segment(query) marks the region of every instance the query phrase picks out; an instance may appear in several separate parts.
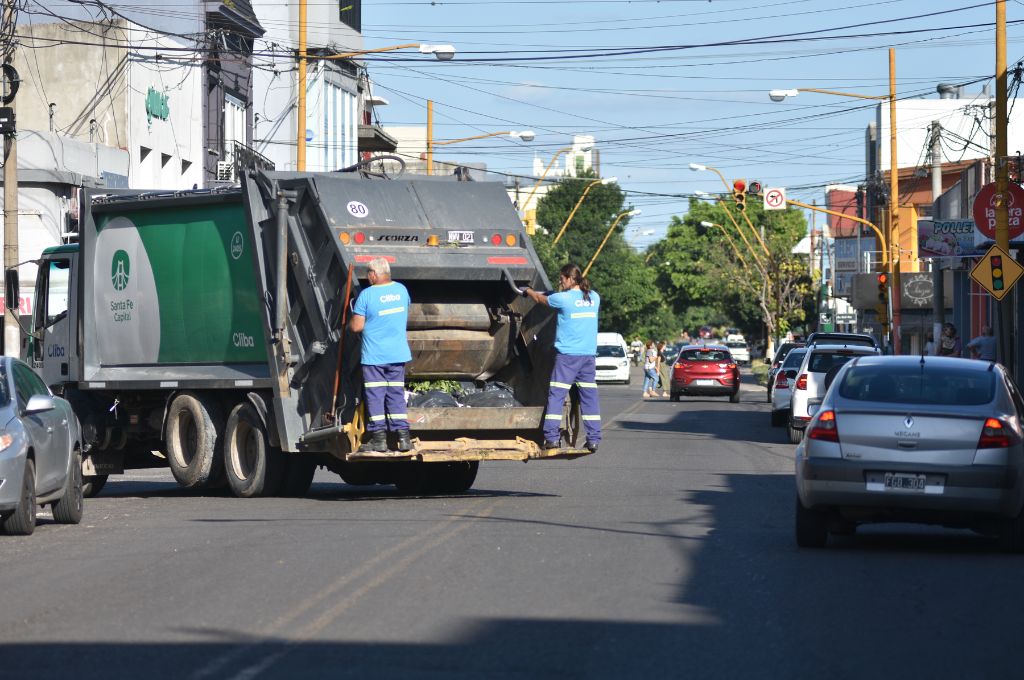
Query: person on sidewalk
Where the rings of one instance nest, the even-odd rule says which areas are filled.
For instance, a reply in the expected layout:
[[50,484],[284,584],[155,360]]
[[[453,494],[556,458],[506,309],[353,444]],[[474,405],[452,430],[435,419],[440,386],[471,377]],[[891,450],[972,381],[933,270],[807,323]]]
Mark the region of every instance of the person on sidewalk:
[[957,328],[951,323],[945,323],[942,328],[942,332],[939,341],[938,356],[949,356],[958,357],[962,356],[962,345],[961,340],[957,334]]
[[986,325],[981,327],[981,334],[970,341],[967,346],[971,352],[972,358],[988,361],[996,362],[996,340],[991,326]]
[[662,397],[668,398],[669,394],[665,387],[667,380],[664,372],[667,362],[667,344],[664,340],[657,344],[658,355],[657,370],[658,375],[657,384],[657,388],[662,390]]
[[367,421],[366,430],[371,436],[358,450],[363,453],[384,453],[388,451],[387,430],[397,431],[399,453],[412,450],[405,395],[405,364],[412,359],[407,337],[407,325],[410,302],[409,294],[405,286],[392,280],[388,259],[380,257],[369,261],[367,276],[370,286],[361,291],[355,302],[349,328],[352,332],[361,333],[361,360],[364,383]]
[[649,340],[646,347],[644,358],[644,369],[643,398],[650,398],[658,396],[655,390],[658,380],[658,352],[653,340]]
[[554,367],[550,378],[548,400],[543,426],[545,450],[561,448],[561,424],[565,399],[573,383],[578,386],[582,419],[586,435],[585,449],[596,453],[601,439],[600,411],[596,375],[596,362],[598,319],[600,304],[600,294],[592,290],[589,279],[583,277],[580,268],[574,264],[565,264],[560,271],[560,292],[547,294],[526,287],[522,294],[537,303],[551,306],[557,313]]

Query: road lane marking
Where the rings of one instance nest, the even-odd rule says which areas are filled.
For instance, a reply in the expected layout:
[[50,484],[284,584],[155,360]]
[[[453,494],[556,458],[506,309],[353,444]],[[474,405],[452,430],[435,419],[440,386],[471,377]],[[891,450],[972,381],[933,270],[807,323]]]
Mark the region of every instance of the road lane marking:
[[[320,589],[288,612],[282,615],[260,632],[258,639],[242,644],[212,660],[189,677],[197,679],[223,676],[222,670],[225,666],[266,643],[266,638],[276,635],[294,621],[359,579],[365,577],[382,563],[411,548],[414,558],[403,557],[395,564],[404,566],[430,549],[446,541],[474,524],[473,520],[487,517],[504,499],[499,498],[480,512],[474,514],[464,513],[453,516],[380,552],[354,569],[345,573],[324,589]],[[265,660],[249,666],[231,677],[241,679],[253,677],[250,672],[259,673],[264,663],[270,664],[292,649],[286,649],[272,655],[269,663]],[[384,571],[370,582],[371,586],[362,586],[356,591],[360,596],[371,588],[384,582],[383,575],[393,576],[396,566]],[[347,603],[342,611],[354,602],[356,595],[350,595],[341,601]],[[284,644],[291,646],[298,644],[301,640],[283,640]],[[471,520],[451,530],[451,525],[462,520]],[[480,499],[470,504],[479,507],[486,499]],[[317,624],[324,618],[323,614],[312,622]],[[300,632],[304,631],[314,624],[307,624]],[[419,548],[415,548],[417,543],[424,543]]]

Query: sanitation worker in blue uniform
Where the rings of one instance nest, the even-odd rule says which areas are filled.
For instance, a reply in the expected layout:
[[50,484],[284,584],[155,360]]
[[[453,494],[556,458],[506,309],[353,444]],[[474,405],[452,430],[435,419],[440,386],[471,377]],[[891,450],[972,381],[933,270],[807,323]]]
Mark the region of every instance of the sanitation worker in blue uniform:
[[410,302],[409,294],[405,286],[392,280],[389,262],[384,258],[375,258],[369,262],[367,275],[370,286],[361,291],[355,302],[349,327],[352,332],[362,332],[361,359],[364,382],[367,419],[366,429],[371,437],[360,447],[359,452],[388,452],[387,430],[397,432],[399,452],[406,452],[412,449],[405,396],[405,364],[412,359],[407,339],[407,325]]
[[590,288],[590,281],[582,276],[580,268],[574,264],[566,264],[560,270],[560,293],[546,294],[527,288],[522,293],[538,303],[548,305],[558,312],[555,343],[556,355],[549,386],[549,394],[544,423],[544,449],[560,449],[560,427],[565,399],[574,381],[579,388],[581,412],[586,436],[585,448],[592,452],[596,451],[601,440],[601,426],[595,362],[600,296]]

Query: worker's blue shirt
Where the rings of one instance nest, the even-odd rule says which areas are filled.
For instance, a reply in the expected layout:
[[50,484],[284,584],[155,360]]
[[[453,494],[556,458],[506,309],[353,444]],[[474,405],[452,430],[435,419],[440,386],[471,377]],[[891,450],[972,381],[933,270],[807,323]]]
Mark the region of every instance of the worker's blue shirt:
[[598,330],[598,315],[600,304],[600,296],[594,291],[589,292],[589,301],[585,300],[582,291],[577,289],[552,294],[548,296],[548,303],[558,314],[555,347],[560,354],[592,356],[596,356],[596,338]]
[[407,289],[400,283],[392,281],[386,284],[375,285],[362,290],[354,305],[354,313],[365,317],[365,324],[362,334],[362,350],[361,363],[365,365],[378,365],[407,362],[411,360],[411,354],[407,339],[407,325],[410,301]]

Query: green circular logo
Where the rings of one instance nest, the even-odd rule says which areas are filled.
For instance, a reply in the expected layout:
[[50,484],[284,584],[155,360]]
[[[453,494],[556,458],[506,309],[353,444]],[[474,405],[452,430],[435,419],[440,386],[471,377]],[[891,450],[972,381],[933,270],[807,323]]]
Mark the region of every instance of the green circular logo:
[[122,291],[127,287],[130,274],[130,261],[128,253],[123,250],[118,250],[113,254],[111,269],[111,279],[115,290]]

